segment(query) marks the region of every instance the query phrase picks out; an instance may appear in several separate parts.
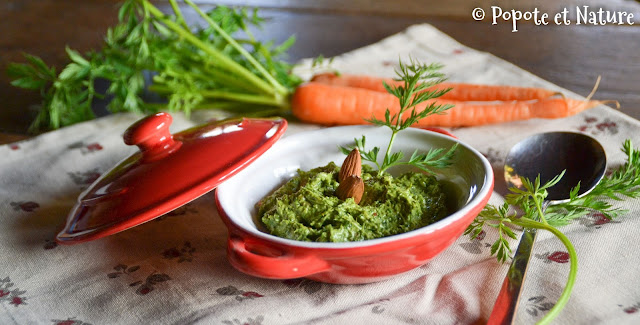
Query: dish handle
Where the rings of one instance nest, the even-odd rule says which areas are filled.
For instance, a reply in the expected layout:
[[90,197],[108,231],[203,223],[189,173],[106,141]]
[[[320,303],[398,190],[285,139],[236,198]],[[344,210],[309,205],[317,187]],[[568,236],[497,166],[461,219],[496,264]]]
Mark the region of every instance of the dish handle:
[[[307,254],[301,255],[291,253],[287,253],[277,256],[269,256],[261,254],[253,249],[251,250],[247,249],[247,242],[242,238],[234,237],[230,237],[228,241],[228,254],[231,264],[239,270],[248,274],[260,277],[274,279],[291,279],[304,277],[329,270],[331,267],[328,262],[316,256]],[[268,250],[268,247],[255,247],[258,249],[263,249]]]

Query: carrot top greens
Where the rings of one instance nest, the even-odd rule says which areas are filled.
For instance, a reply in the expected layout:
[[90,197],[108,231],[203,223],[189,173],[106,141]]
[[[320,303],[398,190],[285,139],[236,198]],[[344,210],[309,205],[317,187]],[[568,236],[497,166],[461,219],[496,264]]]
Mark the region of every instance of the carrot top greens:
[[[451,90],[451,88],[430,90],[427,89],[446,80],[440,71],[443,65],[437,64],[426,65],[410,59],[410,64],[406,65],[399,61],[399,68],[395,71],[398,77],[393,80],[404,82],[400,85],[390,85],[384,82],[385,90],[399,99],[400,109],[398,113],[391,115],[390,110],[386,109],[384,121],[373,117],[367,121],[375,125],[388,127],[392,132],[382,163],[378,162],[379,147],[375,147],[370,150],[365,150],[366,140],[365,136],[359,139],[355,139],[356,147],[361,153],[362,159],[373,163],[378,168],[378,173],[383,174],[388,168],[399,165],[411,165],[430,173],[432,168],[443,168],[449,166],[456,150],[457,143],[445,152],[443,148],[434,148],[425,153],[419,153],[418,150],[414,151],[408,161],[402,161],[404,155],[401,151],[392,153],[391,148],[396,137],[399,132],[411,126],[429,115],[440,114],[454,106],[449,104],[438,104],[432,101],[423,108],[419,109],[415,106],[439,97]],[[348,155],[353,148],[347,148],[341,147],[342,152]],[[408,112],[409,116],[402,116]]]
[[[169,0],[174,14],[166,15],[148,0],[125,0],[118,13],[119,23],[108,30],[102,50],[89,52],[83,55],[67,47],[67,53],[71,62],[59,73],[36,56],[26,55],[27,64],[11,64],[8,69],[14,86],[41,91],[43,99],[39,112],[29,131],[52,129],[95,118],[92,107],[96,99],[108,98],[108,110],[112,112],[132,111],[149,114],[162,110],[190,112],[195,109],[212,107],[240,111],[246,115],[272,115],[288,108],[288,96],[301,80],[291,73],[291,65],[278,59],[296,40],[292,37],[280,45],[257,41],[252,34],[249,26],[260,27],[263,22],[256,12],[219,6],[205,13],[190,0],[184,0],[204,21],[203,27],[191,28],[187,25],[176,0]],[[102,92],[94,86],[95,80],[106,80],[110,85]],[[154,101],[149,93],[166,96],[168,103]],[[244,33],[244,38],[232,38],[236,32]]]

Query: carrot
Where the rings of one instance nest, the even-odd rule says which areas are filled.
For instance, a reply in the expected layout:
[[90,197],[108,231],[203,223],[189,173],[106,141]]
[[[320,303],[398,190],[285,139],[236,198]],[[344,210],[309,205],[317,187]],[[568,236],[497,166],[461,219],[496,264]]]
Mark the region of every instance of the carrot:
[[[366,124],[365,120],[373,117],[384,120],[385,111],[388,107],[393,115],[399,111],[399,106],[397,98],[391,94],[360,88],[330,85],[318,82],[310,82],[298,87],[292,96],[291,105],[293,114],[302,121],[328,125]],[[416,127],[427,127],[434,126],[447,127],[470,126],[498,123],[535,118],[560,118],[570,116],[603,103],[601,101],[579,100],[564,98],[550,98],[522,101],[466,102],[462,101],[439,98],[435,100],[438,104],[451,104],[455,106],[442,114],[429,116],[419,121]],[[420,110],[433,101],[427,101],[416,108]]]
[[[522,100],[545,99],[557,94],[557,92],[541,88],[508,86],[498,85],[484,85],[464,83],[458,83],[444,82],[428,89],[429,90],[437,90],[451,88],[453,89],[448,92],[439,98],[443,99],[447,99],[463,101],[503,101]],[[387,92],[383,85],[383,81],[396,86],[402,85],[403,81],[396,81],[390,78],[385,78],[362,75],[357,75],[326,73],[314,75],[311,81],[332,85],[368,89],[380,92]]]

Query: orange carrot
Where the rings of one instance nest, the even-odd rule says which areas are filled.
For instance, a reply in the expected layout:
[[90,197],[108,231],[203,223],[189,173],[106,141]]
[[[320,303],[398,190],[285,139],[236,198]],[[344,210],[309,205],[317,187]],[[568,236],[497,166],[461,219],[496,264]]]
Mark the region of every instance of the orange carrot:
[[[397,98],[391,94],[360,88],[329,85],[317,82],[310,82],[298,87],[292,97],[291,103],[293,114],[302,121],[328,125],[366,124],[365,120],[373,117],[384,120],[385,111],[388,107],[393,115],[399,111],[399,106]],[[603,103],[599,101],[586,101],[564,98],[549,98],[536,100],[518,101],[468,102],[438,98],[434,100],[439,104],[451,104],[455,106],[442,114],[429,116],[419,121],[417,127],[439,126],[444,127],[471,126],[537,118],[558,118],[570,116]],[[417,106],[418,111],[422,109],[433,101],[428,101]]]
[[[503,101],[522,100],[545,99],[557,94],[557,92],[542,88],[522,87],[494,85],[484,85],[464,83],[458,83],[444,82],[428,89],[431,90],[453,88],[448,92],[439,98],[443,99],[447,99],[463,101]],[[386,93],[386,90],[383,85],[383,81],[396,86],[403,85],[403,81],[396,81],[390,78],[385,78],[362,75],[355,75],[343,74],[337,75],[333,73],[323,73],[313,76],[312,81],[326,84],[368,89]]]

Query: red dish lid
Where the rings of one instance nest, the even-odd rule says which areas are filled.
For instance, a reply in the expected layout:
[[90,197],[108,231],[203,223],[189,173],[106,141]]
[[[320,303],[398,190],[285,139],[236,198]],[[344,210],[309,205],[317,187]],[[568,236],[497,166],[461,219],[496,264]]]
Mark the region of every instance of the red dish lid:
[[237,119],[211,123],[196,127],[171,135],[168,130],[173,118],[168,113],[159,113],[138,121],[127,129],[123,137],[126,145],[136,145],[141,149],[94,182],[80,197],[68,217],[65,228],[57,235],[56,241],[62,244],[73,244],[93,240],[122,231],[158,217],[187,203],[210,191],[225,180],[243,169],[273,145],[286,130],[287,122],[283,118],[263,119]]

